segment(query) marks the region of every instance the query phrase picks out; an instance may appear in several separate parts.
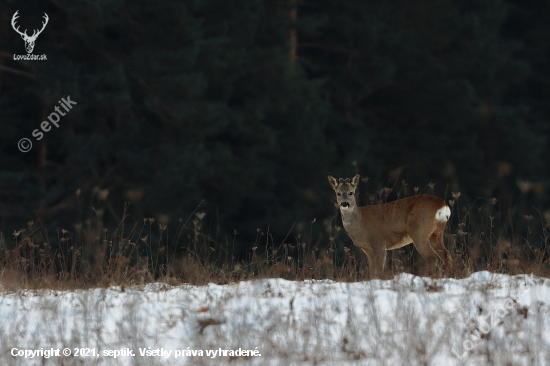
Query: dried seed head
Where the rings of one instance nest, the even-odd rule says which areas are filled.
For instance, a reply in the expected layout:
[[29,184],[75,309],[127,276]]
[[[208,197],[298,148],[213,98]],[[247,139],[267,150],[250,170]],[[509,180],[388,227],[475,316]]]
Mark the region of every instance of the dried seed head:
[[99,201],[103,201],[106,200],[110,192],[109,189],[104,189],[102,190],[97,187],[97,186],[93,188],[93,193],[95,193]]
[[134,189],[130,189],[125,192],[125,197],[128,201],[136,203],[140,201],[143,197],[145,192],[143,188],[136,188]]
[[518,188],[519,188],[522,193],[526,193],[532,190],[533,188],[533,183],[528,181],[522,180],[518,180],[517,183]]
[[157,222],[162,224],[167,225],[170,219],[168,215],[164,214],[159,214],[157,217]]
[[459,196],[460,198],[461,192],[452,192],[452,195],[455,200],[458,200]]
[[199,212],[201,213],[196,213],[197,218],[200,220],[202,220],[206,214],[205,212]]

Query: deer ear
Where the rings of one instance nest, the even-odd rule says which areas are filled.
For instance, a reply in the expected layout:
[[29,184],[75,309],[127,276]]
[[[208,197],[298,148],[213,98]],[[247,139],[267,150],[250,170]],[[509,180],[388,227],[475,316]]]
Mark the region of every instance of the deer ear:
[[358,171],[351,180],[351,184],[354,189],[358,186],[360,179],[360,174]]
[[330,185],[333,189],[336,189],[338,185],[338,182],[336,178],[329,174],[326,176],[328,177],[328,181]]

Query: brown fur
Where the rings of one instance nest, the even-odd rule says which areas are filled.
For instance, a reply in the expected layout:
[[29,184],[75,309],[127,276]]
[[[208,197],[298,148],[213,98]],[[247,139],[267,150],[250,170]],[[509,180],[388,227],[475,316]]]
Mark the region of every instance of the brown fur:
[[[452,260],[450,254],[444,246],[443,235],[447,220],[441,221],[436,219],[437,210],[448,207],[444,200],[431,195],[417,195],[394,201],[386,204],[357,207],[355,197],[355,191],[358,185],[360,176],[358,172],[352,179],[337,179],[328,174],[329,183],[336,192],[338,205],[341,211],[344,228],[356,246],[362,249],[367,256],[369,265],[369,273],[372,278],[378,278],[383,274],[386,255],[386,251],[396,249],[412,243],[427,263],[429,273],[433,274],[436,269],[438,256],[443,262],[447,270],[452,271]],[[341,202],[349,202],[349,208],[344,208]]]

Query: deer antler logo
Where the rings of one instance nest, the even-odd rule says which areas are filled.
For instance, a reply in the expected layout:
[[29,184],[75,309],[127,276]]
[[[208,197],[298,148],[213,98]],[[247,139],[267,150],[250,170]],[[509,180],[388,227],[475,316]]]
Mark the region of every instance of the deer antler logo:
[[25,47],[28,54],[32,53],[34,48],[36,39],[42,32],[46,26],[48,22],[49,18],[45,12],[44,16],[45,22],[42,23],[43,25],[41,30],[34,30],[32,36],[28,36],[26,32],[27,30],[23,32],[19,31],[19,27],[16,28],[16,20],[19,16],[17,10],[12,18],[11,24],[14,30],[19,34],[20,34],[25,43]]

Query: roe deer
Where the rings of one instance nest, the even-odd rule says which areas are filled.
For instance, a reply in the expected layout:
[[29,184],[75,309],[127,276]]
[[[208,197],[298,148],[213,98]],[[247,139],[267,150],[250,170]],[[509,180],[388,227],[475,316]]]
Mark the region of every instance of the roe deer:
[[443,233],[451,212],[444,200],[431,195],[416,195],[394,201],[386,204],[357,207],[355,196],[355,191],[359,183],[360,174],[358,172],[351,180],[342,178],[338,180],[329,174],[328,181],[336,193],[344,227],[354,245],[362,249],[368,258],[369,272],[371,278],[380,278],[384,270],[386,251],[400,248],[412,242],[427,264],[429,274],[433,274],[437,265],[437,256],[441,259],[445,265],[447,271],[452,272],[452,259],[443,242]]

